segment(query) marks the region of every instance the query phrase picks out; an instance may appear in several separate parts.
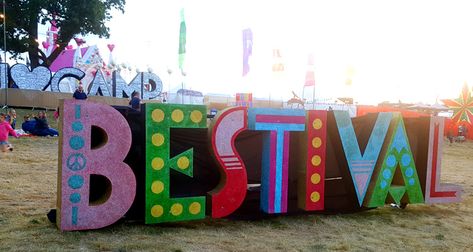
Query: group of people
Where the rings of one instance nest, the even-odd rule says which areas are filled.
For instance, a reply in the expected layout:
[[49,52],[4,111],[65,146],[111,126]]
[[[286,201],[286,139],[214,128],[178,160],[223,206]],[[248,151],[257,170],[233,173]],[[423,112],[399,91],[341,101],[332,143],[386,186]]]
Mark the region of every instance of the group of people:
[[[58,136],[58,132],[56,129],[49,127],[46,114],[44,111],[39,111],[37,115],[33,117],[29,115],[24,116],[24,121],[22,124],[22,130],[26,133],[37,136]],[[19,134],[15,131],[17,119],[16,119],[17,115],[15,109],[10,109],[8,114],[0,113],[0,151],[4,152],[13,150],[13,146],[8,141],[8,137],[11,136],[18,138]],[[129,102],[129,106],[133,109],[140,110],[141,98],[140,92],[134,90],[131,96],[132,96]],[[73,94],[73,99],[84,100],[88,99],[82,85],[79,85]],[[59,110],[56,110],[57,118],[59,115]]]
[[58,136],[58,131],[55,129],[50,127],[47,118],[45,111],[39,111],[37,115],[33,117],[29,115],[24,116],[24,121],[21,126],[21,130],[16,128],[17,117],[15,109],[10,109],[8,114],[0,113],[0,151],[4,152],[13,150],[13,145],[8,141],[9,135],[18,138],[22,134],[21,131],[25,133],[30,134],[36,136]]
[[[129,102],[129,106],[133,109],[138,110],[140,110],[141,98],[140,100],[141,95],[140,92],[136,91],[133,91],[131,95],[131,98]],[[73,98],[79,100],[85,100],[87,99],[87,95],[85,91],[84,90],[82,85],[78,85],[74,93],[73,94]]]
[[22,124],[22,130],[27,133],[29,133],[36,136],[58,136],[58,131],[55,129],[50,127],[48,122],[47,119],[46,113],[43,111],[39,111],[37,115],[33,117],[33,118],[29,115],[24,116],[24,121]]

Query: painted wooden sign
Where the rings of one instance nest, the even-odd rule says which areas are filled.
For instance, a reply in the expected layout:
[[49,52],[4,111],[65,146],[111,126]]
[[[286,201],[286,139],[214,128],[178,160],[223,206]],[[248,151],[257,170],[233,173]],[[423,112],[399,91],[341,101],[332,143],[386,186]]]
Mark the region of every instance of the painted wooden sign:
[[264,131],[262,157],[263,155],[262,166],[261,189],[261,209],[267,213],[283,213],[287,212],[288,171],[290,131],[304,131],[305,127],[305,110],[291,110],[251,108],[248,112],[249,124],[249,129]]
[[[62,230],[96,229],[110,225],[125,215],[130,208],[141,212],[145,223],[150,224],[201,219],[207,215],[217,218],[250,212],[254,214],[260,210],[267,215],[303,211],[316,211],[359,210],[360,206],[381,207],[388,203],[400,204],[457,202],[461,200],[462,187],[440,183],[440,157],[442,142],[443,121],[439,117],[411,119],[406,124],[399,113],[385,113],[352,119],[343,111],[296,110],[236,107],[221,111],[210,124],[206,116],[207,107],[199,105],[160,104],[143,104],[141,111],[118,112],[115,108],[99,103],[75,100],[64,100],[61,106],[61,131],[59,144],[58,205],[57,225]],[[105,188],[99,195],[91,189],[98,180]],[[138,113],[137,121],[130,121],[129,113]],[[136,191],[144,193],[144,201],[136,200],[140,195],[135,196]],[[131,146],[132,136],[141,138]],[[353,202],[355,206],[343,205],[343,201]],[[139,215],[128,213],[125,218]],[[130,147],[142,151],[130,152]],[[135,153],[132,159],[126,156],[130,153]],[[106,179],[96,180],[98,176]]]
[[438,203],[448,203],[461,201],[462,187],[452,184],[440,184],[441,164],[441,159],[443,136],[445,120],[439,117],[433,117],[430,122],[428,153],[427,166],[425,193],[425,203],[429,204]]
[[[109,106],[77,100],[66,100],[61,104],[62,112],[61,135],[59,142],[58,205],[57,223],[61,230],[76,230],[101,228],[112,224],[124,215],[131,205],[135,196],[136,182],[134,174],[128,164],[122,162],[130,148],[131,142],[131,134],[128,124],[118,111]],[[89,197],[91,175],[99,175],[107,178],[110,183],[106,191],[96,202],[90,202]],[[107,134],[96,145],[92,147],[92,130],[95,126]]]
[[[162,90],[162,81],[156,74],[149,72],[140,72],[128,83],[120,76],[119,72],[114,71],[111,80],[107,80],[102,72],[98,69],[91,83],[83,83],[88,89],[84,91],[92,96],[96,95],[123,98],[124,97],[131,97],[132,91],[139,91],[142,99],[154,99],[160,95]],[[45,91],[60,92],[65,91],[60,89],[59,83],[65,78],[71,78],[78,81],[83,80],[85,74],[81,69],[70,67],[59,69],[53,76],[49,68],[42,66],[31,69],[27,66],[23,64],[14,64],[8,72],[9,65],[5,63],[0,63],[0,74],[7,73],[13,84],[7,86],[13,88],[37,90]],[[6,80],[9,78],[0,78],[0,88],[7,87]]]
[[148,104],[146,107],[146,175],[146,212],[145,219],[146,223],[156,223],[197,219],[201,219],[205,217],[205,197],[201,196],[197,197],[188,197],[174,198],[170,197],[170,170],[172,169],[187,176],[193,177],[193,150],[190,149],[171,157],[170,148],[170,132],[171,128],[206,128],[206,107],[201,105],[188,106],[184,105]]
[[324,210],[325,173],[326,165],[325,159],[326,155],[327,133],[327,111],[321,111],[313,110],[307,112],[306,123],[307,127],[305,136],[307,151],[301,161],[300,167],[302,176],[299,178],[298,185],[299,189],[298,196],[298,206],[306,211],[319,210]]
[[211,138],[211,142],[213,153],[221,168],[220,173],[223,178],[217,188],[209,193],[211,200],[212,217],[217,218],[223,217],[228,215],[235,211],[242,203],[246,195],[247,185],[247,177],[246,168],[244,162],[238,153],[234,143],[236,136],[241,132],[247,129],[247,109],[243,107],[238,107],[225,110],[218,116],[212,128]]

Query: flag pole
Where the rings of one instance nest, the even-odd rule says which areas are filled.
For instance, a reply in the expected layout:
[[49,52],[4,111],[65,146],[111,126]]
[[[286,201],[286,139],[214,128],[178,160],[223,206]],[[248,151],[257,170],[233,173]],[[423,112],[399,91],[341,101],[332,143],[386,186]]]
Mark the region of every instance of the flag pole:
[[313,98],[312,102],[314,105],[315,101],[315,84],[313,87],[313,97],[311,98]]
[[[7,55],[6,40],[6,2],[7,1],[3,0],[3,29],[4,49],[4,60],[5,64],[7,64],[7,58],[6,53]],[[4,74],[5,80],[5,104],[3,108],[6,109],[8,108],[8,90],[9,86],[8,79],[8,65],[6,65],[5,71],[5,76]]]

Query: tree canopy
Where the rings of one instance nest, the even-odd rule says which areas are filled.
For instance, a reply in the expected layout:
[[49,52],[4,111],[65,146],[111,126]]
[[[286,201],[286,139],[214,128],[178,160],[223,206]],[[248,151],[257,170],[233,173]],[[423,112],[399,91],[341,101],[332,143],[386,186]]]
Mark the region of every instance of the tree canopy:
[[[13,58],[19,58],[21,54],[27,52],[31,63],[32,68],[38,66],[41,59],[43,64],[49,66],[59,55],[66,47],[71,39],[78,35],[84,36],[88,34],[92,34],[107,38],[110,36],[106,22],[112,18],[111,11],[115,9],[124,12],[125,0],[8,0],[5,7],[6,25],[6,43],[7,51],[11,54]],[[38,23],[45,24],[54,20],[56,27],[59,29],[56,43],[58,45],[48,57],[39,49],[38,34]],[[0,47],[4,50],[3,36],[0,36]],[[1,8],[0,12],[4,12]]]

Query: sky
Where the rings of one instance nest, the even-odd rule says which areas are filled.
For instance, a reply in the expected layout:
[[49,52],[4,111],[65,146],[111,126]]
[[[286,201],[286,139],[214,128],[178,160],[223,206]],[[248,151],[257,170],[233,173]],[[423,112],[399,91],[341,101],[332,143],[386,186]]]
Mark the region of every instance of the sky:
[[[114,44],[113,58],[116,63],[123,63],[142,70],[152,69],[163,81],[164,91],[175,90],[183,83],[185,88],[201,91],[206,94],[234,94],[238,92],[252,92],[257,98],[286,99],[292,97],[291,91],[311,99],[313,87],[303,88],[309,52],[314,54],[315,68],[315,97],[320,99],[352,96],[358,104],[376,104],[383,101],[435,103],[436,99],[457,98],[465,81],[473,86],[473,2],[469,1],[376,0],[288,1],[254,1],[250,0],[228,1],[209,0],[191,1],[174,1],[128,0],[125,7],[125,13],[113,12],[113,18],[108,24],[112,36],[108,39],[98,39],[92,36],[86,38],[88,45],[98,45],[104,58],[108,60],[109,54],[106,44]],[[187,28],[187,51],[184,68],[187,75],[183,78],[178,70],[178,52],[180,11],[183,7]],[[242,78],[242,31],[249,27],[253,33],[253,54],[250,58],[250,73]],[[280,50],[285,69],[283,73],[274,74],[271,69],[273,63],[272,52],[274,48]],[[346,86],[347,75],[351,75],[352,85]]]

